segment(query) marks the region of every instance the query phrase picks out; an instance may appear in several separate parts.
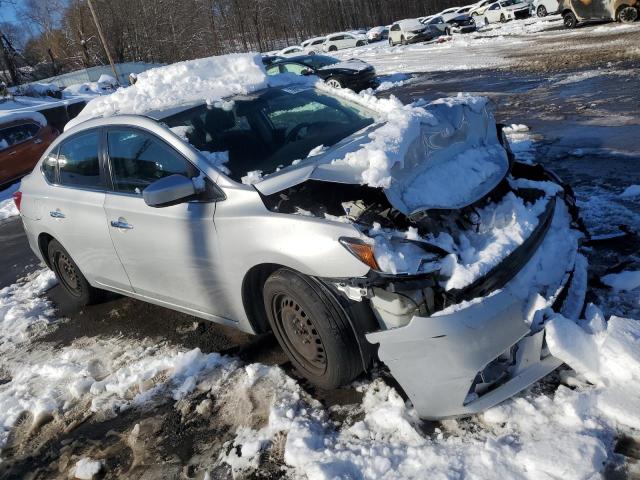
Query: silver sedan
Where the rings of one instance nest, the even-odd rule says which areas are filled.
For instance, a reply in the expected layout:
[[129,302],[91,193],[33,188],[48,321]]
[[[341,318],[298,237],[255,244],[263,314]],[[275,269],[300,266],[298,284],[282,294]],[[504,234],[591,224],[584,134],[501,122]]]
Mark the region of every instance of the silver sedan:
[[[527,321],[525,300],[508,292],[545,240],[559,208],[574,208],[569,188],[553,196],[527,240],[493,270],[464,289],[445,291],[438,284],[438,271],[428,270],[417,274],[383,272],[371,243],[363,240],[363,225],[414,227],[425,236],[431,229],[467,226],[467,207],[405,215],[395,208],[382,190],[360,185],[354,172],[323,158],[363,144],[381,123],[374,112],[341,96],[311,88],[271,87],[253,94],[229,99],[221,106],[199,104],[143,115],[124,115],[86,120],[67,131],[50,146],[32,173],[22,181],[20,211],[32,250],[52,269],[69,295],[82,305],[99,301],[104,291],[115,292],[254,333],[272,331],[296,368],[310,381],[325,389],[346,384],[380,360],[386,364],[424,418],[440,418],[477,412],[506,399],[560,365],[544,346],[544,329]],[[568,315],[582,304],[584,277],[574,247],[573,255],[540,294]],[[488,201],[510,190],[529,199],[545,194],[509,188],[506,177],[527,181],[559,182],[542,168],[507,161],[505,154],[488,185],[473,202]],[[496,140],[496,127],[486,112],[470,112],[482,120],[483,136]],[[435,246],[413,242],[411,248],[424,249],[425,258],[438,258],[447,254]],[[431,138],[463,140],[464,131],[430,132]]]

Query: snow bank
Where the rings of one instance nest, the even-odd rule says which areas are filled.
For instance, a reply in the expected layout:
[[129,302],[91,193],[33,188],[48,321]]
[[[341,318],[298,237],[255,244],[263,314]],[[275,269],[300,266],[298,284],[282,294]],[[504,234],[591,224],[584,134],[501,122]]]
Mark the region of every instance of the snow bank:
[[191,102],[206,101],[211,103],[232,95],[249,93],[267,87],[267,77],[259,54],[229,54],[176,63],[166,66],[151,69],[139,74],[135,84],[126,88],[121,88],[111,95],[93,98],[76,118],[65,127],[69,128],[89,118],[107,116],[118,114],[136,114],[182,106]]
[[44,115],[39,112],[35,111],[6,111],[0,110],[0,125],[12,122],[19,121],[32,121],[37,123],[42,126],[47,126],[47,121]]

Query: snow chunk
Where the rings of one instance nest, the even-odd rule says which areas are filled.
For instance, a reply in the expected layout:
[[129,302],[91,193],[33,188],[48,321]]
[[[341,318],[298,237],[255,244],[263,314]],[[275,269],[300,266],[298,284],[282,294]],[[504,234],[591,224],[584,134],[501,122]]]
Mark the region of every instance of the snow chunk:
[[640,196],[640,185],[638,185],[634,184],[626,188],[620,195],[621,198],[631,198]]
[[91,480],[94,476],[98,474],[102,468],[102,463],[99,461],[88,459],[90,458],[83,457],[75,464],[74,471],[74,478],[82,480]]
[[262,180],[262,170],[254,170],[256,171],[251,171],[246,174],[245,176],[241,177],[241,182],[244,184],[253,184],[258,182]]
[[601,278],[602,282],[617,291],[630,291],[640,287],[640,271],[625,271],[615,274],[608,274]]
[[[19,182],[1,191],[0,192],[0,221],[10,217],[19,215],[19,212],[12,197],[13,193],[19,190],[20,184]],[[0,149],[2,148],[0,141]]]
[[139,74],[135,84],[126,88],[120,88],[113,94],[92,99],[78,116],[67,125],[67,129],[89,118],[107,116],[118,114],[137,114],[183,106],[191,102],[202,101],[213,104],[229,96],[249,93],[267,87],[267,76],[258,54],[231,54],[181,62],[148,70]]

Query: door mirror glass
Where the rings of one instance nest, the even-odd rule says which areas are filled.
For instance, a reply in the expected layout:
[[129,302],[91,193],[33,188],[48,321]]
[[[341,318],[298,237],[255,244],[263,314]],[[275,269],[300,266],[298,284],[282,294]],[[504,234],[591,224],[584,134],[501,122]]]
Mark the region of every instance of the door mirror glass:
[[302,75],[306,76],[311,75],[313,74],[313,70],[310,68],[306,68],[301,71],[301,72]]
[[174,174],[155,181],[147,186],[143,191],[143,198],[146,204],[152,207],[162,207],[169,206],[184,202],[189,200],[197,194],[196,189],[191,179],[179,174]]

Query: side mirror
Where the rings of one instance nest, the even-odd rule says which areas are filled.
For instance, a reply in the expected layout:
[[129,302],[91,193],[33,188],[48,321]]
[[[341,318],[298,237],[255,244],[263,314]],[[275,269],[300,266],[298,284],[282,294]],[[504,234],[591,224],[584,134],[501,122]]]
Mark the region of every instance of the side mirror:
[[143,191],[143,198],[146,204],[152,207],[164,207],[174,205],[182,202],[193,196],[197,193],[196,189],[192,180],[180,174],[174,174],[160,179],[147,186]]
[[304,76],[308,76],[313,74],[313,70],[309,68],[307,68],[303,70],[302,69],[301,74]]

